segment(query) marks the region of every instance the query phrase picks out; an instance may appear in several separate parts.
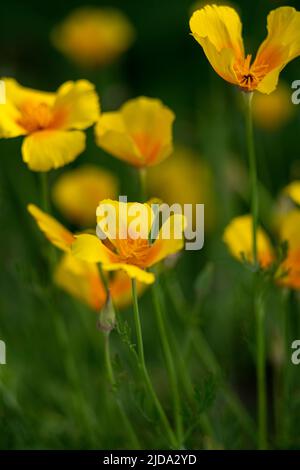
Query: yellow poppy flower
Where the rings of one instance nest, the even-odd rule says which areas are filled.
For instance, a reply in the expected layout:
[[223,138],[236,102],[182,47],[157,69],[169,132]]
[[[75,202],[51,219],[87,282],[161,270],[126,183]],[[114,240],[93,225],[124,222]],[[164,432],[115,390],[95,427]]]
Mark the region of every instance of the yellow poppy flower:
[[95,135],[97,145],[115,157],[125,161],[130,164],[139,168],[156,165],[166,158],[171,154],[173,149],[172,142],[172,127],[175,117],[173,112],[158,100],[144,97],[140,97],[135,99],[130,100],[121,107],[119,111],[103,113],[95,127]]
[[54,168],[58,168],[74,160],[85,148],[85,135],[83,131],[96,122],[100,114],[98,97],[92,84],[84,79],[74,82],[69,81],[60,86],[56,93],[50,93],[33,90],[20,85],[13,79],[5,79],[6,103],[1,105],[0,124],[0,138],[9,138],[21,136],[25,136],[22,146],[22,154],[23,160],[32,171],[48,171]]
[[[253,263],[252,235],[252,217],[249,215],[245,215],[234,218],[225,229],[223,236],[223,240],[227,246],[232,256],[241,261],[245,260],[250,263]],[[259,262],[262,267],[266,267],[272,263],[273,255],[271,243],[267,235],[262,228],[258,228],[257,233],[257,257]]]
[[210,63],[216,72],[224,79],[245,91],[252,91],[256,90],[268,94],[275,91],[281,70],[292,60],[300,55],[300,13],[291,7],[280,7],[270,12],[267,22],[268,35],[259,48],[256,57],[253,62],[251,54],[245,54],[242,36],[242,25],[238,14],[233,8],[225,6],[208,5],[193,14],[190,20],[190,28],[193,36],[202,47]]
[[116,9],[90,7],[88,8],[84,7],[76,10],[71,13],[62,24],[58,25],[54,30],[52,34],[53,43],[57,49],[81,66],[92,67],[101,66],[111,62],[128,49],[132,43],[134,38],[134,30],[127,18],[122,12]]
[[[104,285],[100,277],[97,264],[84,261],[74,257],[71,251],[71,246],[75,239],[74,235],[54,218],[44,212],[34,205],[30,203],[28,210],[47,239],[55,246],[65,253],[56,267],[54,273],[54,282],[71,295],[85,303],[94,310],[99,311],[104,305],[107,298]],[[116,273],[112,278],[108,278],[109,287],[113,302],[120,309],[130,305],[131,301],[131,281],[128,275],[120,271]],[[137,288],[138,296],[144,292],[145,288],[144,284],[137,282]]]
[[52,191],[52,196],[55,204],[67,219],[74,223],[84,227],[90,227],[95,225],[95,221],[96,209],[100,200],[104,199],[104,197],[111,198],[115,198],[118,192],[118,182],[114,175],[108,171],[98,167],[90,165],[86,165],[62,174],[54,184]]
[[[205,206],[205,230],[210,231],[214,226],[216,214],[216,205],[212,172],[207,164],[204,160],[200,160],[190,149],[182,147],[175,148],[172,158],[168,159],[157,167],[149,168],[147,172],[147,181],[148,191],[150,195],[156,196],[166,203],[170,205],[177,203],[182,206],[185,204],[192,204],[194,208],[198,204],[203,203]],[[197,184],[191,184],[191,181],[197,181]]]
[[[104,306],[107,299],[106,291],[100,276],[98,268],[96,264],[83,261],[68,253],[63,256],[56,267],[54,274],[54,283],[72,296],[89,306],[93,310],[99,312]],[[113,304],[120,309],[125,308],[130,305],[132,300],[131,293],[131,281],[128,275],[121,271],[117,271],[112,279],[109,279],[109,288]],[[137,283],[137,290],[139,296],[145,291],[145,285],[141,283]]]
[[[183,216],[174,215],[164,222],[155,241],[151,244],[148,238],[154,219],[154,214],[149,204],[117,202],[119,201],[103,200],[100,204],[97,211],[98,215],[98,223],[108,239],[109,245],[96,236],[88,234],[77,235],[76,240],[72,245],[72,253],[79,258],[90,262],[101,263],[104,270],[110,271],[123,270],[131,277],[147,284],[153,283],[155,279],[154,274],[145,270],[168,256],[177,252],[183,248],[183,241],[182,232],[185,224]],[[114,208],[115,214],[112,228],[109,223],[106,211],[108,207]],[[138,212],[140,216],[138,226],[135,231],[132,226]],[[166,227],[170,229],[168,239],[164,236]],[[99,215],[99,209],[103,209],[103,216]],[[179,230],[182,238],[177,238]]]
[[253,117],[256,125],[264,129],[271,131],[277,130],[278,128],[287,123],[294,113],[294,107],[291,101],[291,93],[289,88],[285,85],[279,84],[278,88],[270,96],[259,93],[254,95],[253,104]]
[[296,204],[300,205],[300,181],[294,181],[291,183],[285,188],[284,193],[288,195]]
[[300,289],[300,210],[295,209],[286,214],[281,220],[279,235],[281,240],[288,242],[288,252],[287,257],[282,266],[282,271],[287,274],[280,280],[280,283],[294,289]]

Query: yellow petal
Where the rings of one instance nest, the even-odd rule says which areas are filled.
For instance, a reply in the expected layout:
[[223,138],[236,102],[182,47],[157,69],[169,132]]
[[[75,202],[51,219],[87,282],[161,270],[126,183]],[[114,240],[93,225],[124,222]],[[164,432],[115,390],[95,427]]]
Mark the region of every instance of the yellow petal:
[[75,237],[75,241],[72,245],[72,252],[74,256],[80,259],[88,262],[97,263],[111,263],[119,260],[117,258],[95,235],[85,234],[80,234]]
[[36,206],[32,204],[28,204],[27,208],[29,212],[33,217],[38,225],[40,229],[44,234],[47,239],[55,246],[60,249],[64,251],[69,251],[71,245],[74,241],[74,237],[72,233],[65,228],[65,227],[52,217],[41,210]]
[[300,250],[300,210],[296,209],[289,212],[281,217],[281,223],[279,229],[279,234],[282,241],[287,241],[291,250]]
[[111,271],[122,270],[126,272],[130,278],[135,279],[145,284],[151,284],[155,281],[155,277],[153,273],[148,272],[134,265],[127,264],[123,263],[116,263],[112,264],[103,264],[103,269],[107,271]]
[[27,130],[18,122],[21,120],[21,112],[20,110],[23,104],[28,102],[39,103],[44,103],[50,106],[53,104],[55,98],[55,94],[35,90],[21,86],[16,80],[9,78],[4,78],[5,90],[5,94],[6,104],[1,104],[0,123],[0,138],[6,138],[15,137],[26,134]]
[[184,245],[184,241],[183,232],[186,222],[185,217],[179,214],[175,214],[165,221],[163,225],[160,230],[157,238],[150,248],[146,263],[150,267],[169,256],[176,253],[182,249]]
[[296,204],[300,205],[300,181],[294,181],[288,185],[285,189],[284,191]]
[[76,224],[86,227],[91,227],[96,225],[96,209],[100,201],[106,197],[115,198],[118,192],[118,183],[116,177],[108,171],[98,167],[90,165],[86,165],[67,172],[60,176],[54,184],[52,192],[54,202],[67,219]]
[[62,258],[56,268],[54,274],[54,281],[58,286],[77,299],[85,303],[94,310],[99,311],[104,306],[106,299],[106,292],[99,275],[98,268],[95,264],[85,262],[76,258],[70,254],[66,254]]
[[149,166],[157,164],[166,158],[171,154],[173,149],[172,142],[172,128],[175,117],[173,112],[158,100],[144,97],[140,97],[129,101],[122,106],[119,112],[104,114],[100,119],[96,127],[96,141],[99,146],[114,156],[138,167]]
[[105,199],[99,203],[97,210],[97,222],[103,232],[115,246],[119,239],[136,238],[140,237],[141,238],[147,239],[152,226],[154,215],[152,209],[148,204],[134,203],[128,203]]
[[[249,262],[253,262],[252,243],[252,217],[249,215],[244,215],[233,219],[226,228],[224,232],[223,239],[232,255],[240,261],[245,259]],[[260,264],[264,267],[270,264],[273,257],[271,244],[269,239],[263,229],[258,228],[257,233],[257,253]]]
[[233,8],[225,6],[208,5],[203,8],[194,12],[190,20],[190,28],[194,37],[203,48],[204,52],[215,71],[224,79],[234,84],[238,84],[233,67],[235,62],[244,57],[244,49],[242,37],[242,25],[238,14]]
[[85,134],[80,131],[74,131],[46,130],[44,131],[37,132],[25,138],[22,147],[22,152],[23,160],[32,171],[47,171],[61,167],[74,160],[85,148]]
[[141,158],[139,151],[132,138],[127,132],[120,112],[109,112],[107,113],[103,113],[95,127],[95,136],[96,144],[111,155],[125,161],[130,164],[134,165],[140,162]]
[[97,121],[100,115],[100,109],[99,100],[93,84],[86,80],[80,80],[75,82],[69,81],[60,86],[57,92],[57,97],[54,104],[54,112],[59,113],[61,111],[66,117],[63,124],[63,128],[68,129],[77,129],[81,130],[89,127]]
[[260,66],[266,66],[266,75],[257,88],[258,91],[269,94],[276,89],[280,72],[289,62],[300,55],[300,13],[291,7],[280,7],[270,12],[268,16],[267,25],[268,33],[267,37],[260,47],[254,64]]

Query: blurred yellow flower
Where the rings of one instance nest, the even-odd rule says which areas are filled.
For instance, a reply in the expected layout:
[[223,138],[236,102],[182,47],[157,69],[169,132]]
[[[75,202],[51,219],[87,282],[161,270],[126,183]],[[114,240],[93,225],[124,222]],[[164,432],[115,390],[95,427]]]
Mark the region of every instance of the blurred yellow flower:
[[26,136],[23,141],[22,148],[23,160],[32,171],[48,171],[54,168],[59,168],[72,161],[85,149],[85,135],[82,131],[95,123],[98,119],[100,114],[99,101],[93,85],[84,79],[76,82],[69,81],[60,86],[56,93],[43,92],[23,87],[13,79],[8,78],[4,80],[6,92],[6,103],[1,105],[0,124],[0,138],[11,138],[21,136]]
[[293,115],[294,111],[294,107],[291,101],[291,93],[289,88],[286,85],[280,84],[279,85],[275,92],[269,96],[262,94],[255,94],[253,101],[253,116],[255,121],[258,126],[267,130],[275,130],[286,123]]
[[[83,261],[68,253],[63,256],[56,267],[54,274],[54,280],[55,284],[77,299],[86,304],[92,309],[98,312],[103,308],[107,299],[107,295],[96,264]],[[131,281],[129,276],[121,270],[115,273],[113,278],[109,280],[109,289],[114,305],[120,309],[125,308],[130,305],[132,300],[131,291]],[[139,296],[145,291],[145,285],[141,283],[137,283],[137,290]]]
[[284,189],[284,193],[288,195],[296,204],[300,205],[300,181],[293,181]]
[[[147,179],[148,189],[150,196],[155,196],[159,198],[169,205],[176,203],[182,205],[190,203],[194,206],[201,203],[205,204],[205,230],[210,231],[214,225],[216,214],[216,206],[213,176],[208,164],[204,160],[200,160],[196,154],[188,148],[180,147],[175,147],[172,158],[168,159],[159,166],[148,169],[147,174]],[[192,181],[197,181],[197,184],[191,184]]]
[[108,171],[98,167],[90,165],[87,165],[67,172],[60,176],[53,186],[52,195],[54,201],[56,205],[65,217],[71,222],[84,227],[91,227],[95,225],[96,215],[96,211],[99,201],[105,198],[110,198],[114,199],[117,195],[118,191],[118,182],[115,176]]
[[282,271],[287,274],[280,280],[280,283],[294,289],[300,289],[300,210],[295,209],[286,214],[281,220],[281,223],[279,232],[280,240],[288,242],[288,252],[287,257],[282,266]]
[[139,168],[156,165],[166,158],[171,154],[173,149],[172,140],[172,127],[175,117],[174,113],[159,100],[145,97],[141,97],[130,100],[121,107],[119,111],[103,113],[95,127],[96,144],[115,157],[125,161],[130,164]]
[[130,47],[134,38],[134,29],[124,14],[120,11],[116,9],[89,7],[83,7],[72,12],[66,19],[66,20],[55,28],[52,34],[53,43],[57,49],[81,66],[92,67],[102,66],[113,61]]
[[[55,219],[38,208],[38,207],[30,203],[28,210],[47,239],[56,247],[65,252],[55,269],[54,274],[54,282],[71,295],[85,303],[91,308],[98,311],[104,306],[107,298],[106,292],[98,270],[97,264],[84,261],[74,257],[71,251],[71,246],[75,240],[75,236],[67,229]],[[114,304],[119,308],[123,308],[131,303],[131,281],[129,276],[123,272],[117,272],[112,279],[108,278],[109,289]],[[137,291],[139,295],[144,292],[145,287],[142,283],[137,283]]]
[[[234,218],[225,229],[223,236],[223,240],[227,246],[232,256],[241,261],[246,261],[253,264],[252,233],[252,216],[248,215],[245,215]],[[271,264],[273,257],[273,253],[271,243],[267,235],[262,228],[259,227],[257,231],[257,257],[259,262],[262,267],[266,267]]]
[[291,7],[281,7],[269,12],[267,23],[268,35],[261,45],[253,62],[251,54],[245,55],[242,33],[242,25],[238,14],[235,9],[225,6],[208,5],[193,14],[190,20],[190,28],[195,39],[202,47],[210,63],[216,72],[225,80],[237,86],[246,92],[256,90],[268,94],[275,91],[280,73],[289,62],[300,55],[300,13]]
[[[77,235],[76,240],[72,245],[72,251],[75,256],[88,262],[102,263],[103,270],[110,271],[123,270],[132,278],[136,279],[146,284],[150,284],[154,282],[155,278],[153,273],[148,272],[145,270],[168,256],[177,252],[183,248],[183,236],[179,239],[177,238],[178,226],[181,233],[184,227],[184,220],[183,216],[177,215],[170,216],[164,223],[160,230],[158,235],[154,242],[150,244],[149,237],[151,228],[154,221],[154,214],[150,205],[137,203],[127,203],[109,200],[104,200],[99,203],[97,220],[108,239],[108,244],[106,240],[102,241],[96,236],[88,234]],[[108,206],[115,210],[115,217],[114,221],[117,225],[112,228],[108,221],[107,210]],[[132,233],[132,224],[136,218],[137,213],[142,214],[142,219],[139,223],[139,227]],[[170,228],[170,235],[168,239],[163,235],[166,226]],[[99,215],[99,209],[103,209],[103,216]],[[113,234],[111,230],[115,230]]]

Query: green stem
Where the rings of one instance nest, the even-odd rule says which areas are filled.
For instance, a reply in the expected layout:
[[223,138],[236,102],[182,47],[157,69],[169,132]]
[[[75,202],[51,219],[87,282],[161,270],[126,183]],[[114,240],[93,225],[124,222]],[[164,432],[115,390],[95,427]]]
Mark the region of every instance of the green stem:
[[48,173],[44,172],[40,172],[40,177],[41,191],[41,195],[42,207],[45,212],[49,213],[50,211],[50,197],[49,192],[48,177]]
[[139,170],[138,168],[139,177],[140,191],[140,195],[141,201],[142,203],[146,202],[147,196],[147,182],[146,180],[147,176],[147,172],[145,168],[140,168]]
[[121,417],[123,421],[131,440],[134,449],[141,449],[136,435],[134,431],[130,421],[123,407],[121,400],[117,396],[117,386],[114,373],[111,359],[110,346],[110,341],[109,334],[104,334],[104,348],[106,369],[109,382]]
[[256,295],[255,302],[256,335],[256,356],[257,378],[257,391],[258,413],[258,447],[261,451],[267,449],[267,409],[266,386],[266,362],[265,339],[265,315],[263,295],[260,292],[260,295]]
[[137,295],[136,282],[134,278],[132,281],[132,293],[134,312],[134,318],[136,330],[137,340],[138,353],[139,357],[139,365],[144,379],[145,385],[153,401],[161,421],[164,427],[167,436],[169,441],[172,448],[177,448],[178,446],[177,440],[175,435],[170,425],[167,417],[157,396],[151,381],[146,365],[145,361],[143,340]]
[[177,438],[180,445],[181,449],[183,445],[183,428],[181,408],[180,397],[177,376],[174,362],[167,334],[164,317],[162,298],[158,279],[153,286],[153,297],[156,316],[156,319],[161,341],[170,383],[173,398],[174,418],[176,425]]
[[253,262],[256,267],[257,265],[257,237],[258,215],[258,192],[257,169],[254,140],[253,127],[252,106],[253,93],[245,93],[247,106],[246,115],[246,125],[247,143],[249,163],[250,178],[251,190],[251,201],[252,223],[252,244]]

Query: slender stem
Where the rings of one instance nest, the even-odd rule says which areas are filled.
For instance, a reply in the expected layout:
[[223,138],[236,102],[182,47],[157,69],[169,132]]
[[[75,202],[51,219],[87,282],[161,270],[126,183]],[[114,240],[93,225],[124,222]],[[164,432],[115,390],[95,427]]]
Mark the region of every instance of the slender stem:
[[170,443],[172,448],[177,448],[178,446],[177,440],[175,435],[170,425],[167,417],[157,396],[151,381],[146,365],[145,361],[143,340],[137,295],[136,282],[134,278],[132,281],[132,293],[134,312],[135,328],[136,326],[137,343],[139,359],[139,364],[145,383],[145,385],[153,401]]
[[136,435],[134,431],[130,421],[123,407],[121,400],[117,396],[117,385],[114,373],[111,359],[110,346],[110,334],[104,334],[104,344],[105,362],[108,379],[118,407],[119,412],[122,419],[129,435],[132,443],[135,449],[141,449]]
[[145,168],[140,168],[139,170],[138,168],[139,178],[140,190],[140,194],[141,202],[145,202],[147,198],[147,180],[146,182],[147,173]]
[[257,169],[256,158],[255,151],[253,129],[252,104],[253,93],[246,93],[246,102],[247,106],[246,115],[246,123],[247,143],[249,163],[250,178],[251,190],[251,201],[252,223],[252,244],[253,262],[256,267],[257,265],[257,237],[258,215],[258,192]]
[[[267,449],[267,416],[266,383],[266,364],[265,341],[265,317],[263,297],[262,293],[258,291],[258,284],[257,271],[254,273],[255,278],[254,281],[255,286],[254,295],[254,304],[256,327],[256,357],[257,379],[258,422],[258,445],[259,449]],[[257,249],[257,241],[258,211],[259,207],[258,202],[258,191],[257,168],[254,141],[253,126],[252,105],[253,93],[246,93],[247,112],[246,113],[246,128],[251,190],[252,233],[252,251],[253,263],[256,271],[258,266]]]
[[153,286],[153,297],[156,316],[156,319],[162,345],[164,355],[170,382],[173,399],[174,417],[176,425],[177,438],[180,444],[180,448],[182,448],[183,442],[183,428],[181,408],[180,397],[177,376],[174,362],[167,334],[164,317],[162,297],[158,279]]
[[267,409],[266,386],[266,362],[265,339],[265,316],[263,295],[260,292],[255,299],[256,336],[256,356],[257,378],[257,391],[258,413],[258,447],[261,451],[267,449]]
[[41,195],[41,197],[43,210],[46,212],[50,212],[50,199],[49,192],[48,177],[48,173],[44,172],[40,172]]

